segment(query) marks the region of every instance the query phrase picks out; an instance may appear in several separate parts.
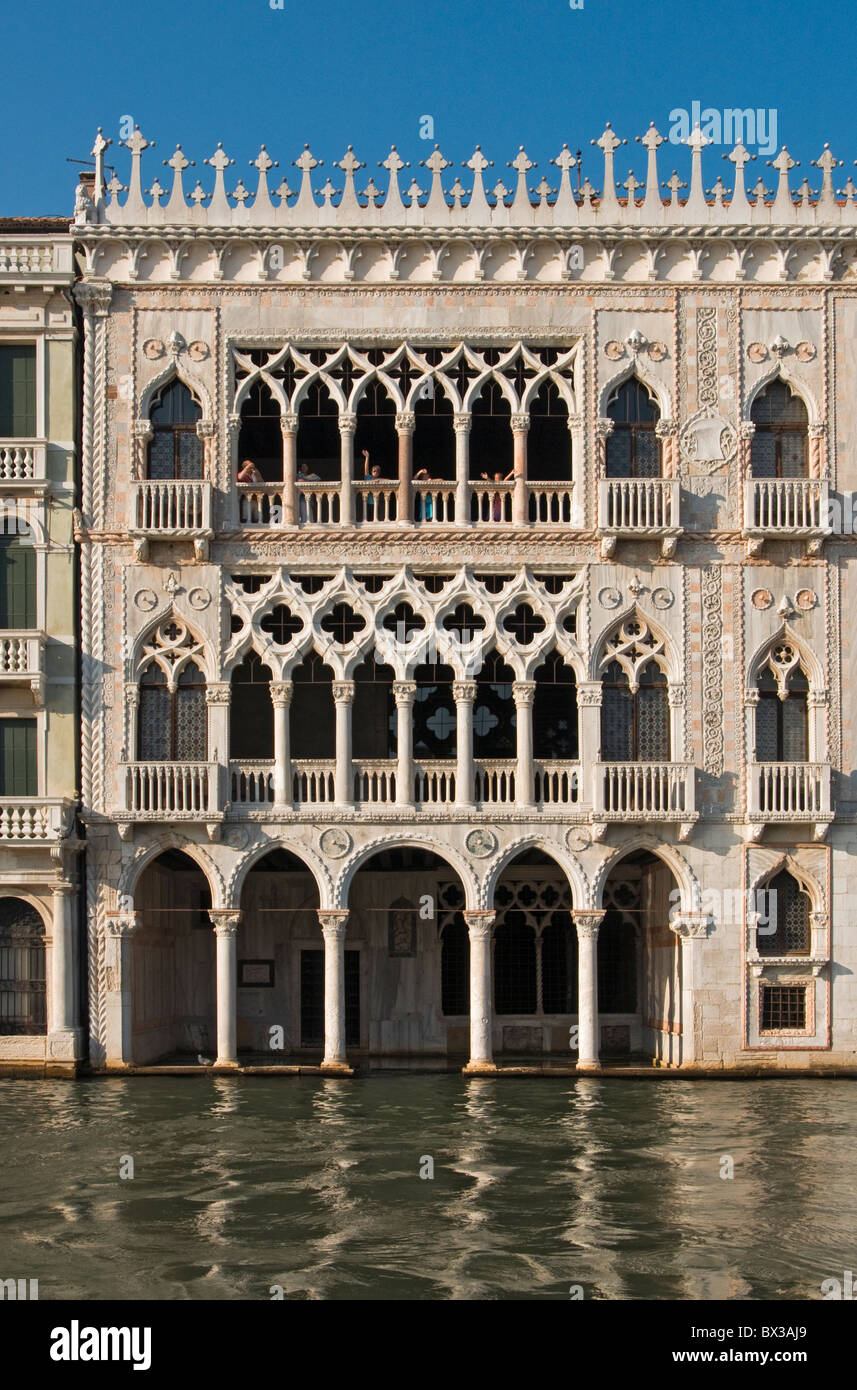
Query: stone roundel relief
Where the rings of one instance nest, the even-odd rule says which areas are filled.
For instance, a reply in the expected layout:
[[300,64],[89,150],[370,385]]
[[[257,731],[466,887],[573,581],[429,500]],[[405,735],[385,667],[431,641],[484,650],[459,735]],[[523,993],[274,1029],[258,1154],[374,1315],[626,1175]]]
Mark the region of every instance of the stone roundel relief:
[[652,603],[654,607],[663,610],[670,608],[673,604],[675,600],[675,596],[672,590],[665,587],[660,587],[652,590]]
[[348,852],[352,845],[352,838],[342,827],[333,827],[323,832],[320,838],[320,846],[323,853],[330,858],[340,858]]
[[195,361],[201,361],[206,359],[209,354],[209,348],[204,342],[197,340],[190,343],[188,347],[188,356]]
[[154,591],[148,588],[143,588],[134,595],[134,603],[141,611],[148,612],[155,608],[157,604],[157,597]]
[[587,829],[584,827],[571,827],[566,834],[566,844],[569,849],[574,852],[579,852],[588,847],[591,842]]
[[598,601],[604,608],[611,609],[617,607],[621,602],[621,593],[616,587],[605,587],[600,590],[598,594]]
[[798,608],[804,611],[808,611],[812,609],[818,601],[815,592],[809,589],[800,589],[795,596],[795,602]]
[[773,602],[773,595],[768,589],[761,588],[754,591],[751,596],[751,601],[754,607],[758,609],[767,609]]
[[208,607],[211,602],[211,595],[208,589],[197,587],[189,591],[188,598],[189,605],[198,611],[203,610]]
[[469,853],[475,857],[485,857],[493,853],[497,847],[497,840],[491,831],[483,828],[476,828],[467,835],[465,845]]

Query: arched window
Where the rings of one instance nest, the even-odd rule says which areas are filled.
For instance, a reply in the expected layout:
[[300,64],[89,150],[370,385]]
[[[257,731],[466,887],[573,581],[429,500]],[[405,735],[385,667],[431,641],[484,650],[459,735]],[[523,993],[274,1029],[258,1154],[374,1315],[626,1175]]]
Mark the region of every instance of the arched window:
[[307,480],[333,481],[339,479],[341,462],[340,435],[338,425],[338,410],[327,386],[322,381],[315,381],[310,386],[299,407],[296,452],[299,477],[303,474]]
[[279,406],[269,387],[261,378],[253,383],[241,407],[241,422],[238,444],[238,468],[247,458],[254,463],[265,481],[277,481],[283,478],[283,448]]
[[639,674],[639,685],[633,692],[627,676],[618,661],[612,661],[602,676],[601,739],[601,760],[606,761],[638,761],[643,762],[666,761],[670,760],[670,720],[666,675],[655,661],[648,661]]
[[766,886],[767,911],[760,914],[756,935],[757,949],[760,955],[784,956],[793,955],[808,955],[811,949],[810,898],[801,888],[791,873],[783,869]]
[[479,758],[509,759],[516,755],[516,709],[513,696],[514,671],[504,663],[503,659],[495,650],[488,655],[477,677],[477,691],[473,714],[474,755]]
[[162,480],[203,478],[203,445],[195,427],[202,416],[201,409],[186,386],[176,378],[163,387],[150,413],[153,434],[148,451],[148,478]]
[[443,928],[441,942],[441,979],[442,1013],[446,1016],[469,1016],[470,966],[470,950],[468,929],[462,914],[456,911],[452,921]]
[[485,471],[490,478],[505,477],[513,468],[514,455],[513,437],[511,427],[511,408],[498,383],[491,378],[483,383],[480,394],[472,405],[472,421],[469,446],[470,477],[478,480]]
[[660,410],[654,397],[636,377],[631,377],[620,385],[613,393],[607,405],[607,415],[615,424],[606,441],[606,477],[611,478],[653,478],[662,476],[661,443],[655,432],[660,416]]
[[355,690],[352,719],[353,729],[353,758],[358,759],[387,759],[396,757],[397,743],[397,718],[393,687],[395,676],[393,669],[370,658],[354,670]]
[[394,479],[398,476],[398,438],[395,427],[395,405],[383,384],[376,379],[368,384],[357,405],[354,447],[355,467],[355,478],[363,478],[364,470],[363,450],[369,450],[369,467],[379,466],[381,478]]
[[413,750],[415,758],[450,759],[456,757],[456,709],[453,693],[454,672],[450,667],[440,664],[427,664],[416,668],[414,678],[417,687],[413,710]]
[[576,682],[573,670],[564,663],[559,653],[554,651],[547,656],[545,662],[535,671],[535,691],[533,711],[533,755],[538,760],[576,760],[578,756],[578,715]]
[[795,667],[779,683],[770,666],[766,665],[757,679],[756,686],[759,696],[756,712],[756,761],[761,762],[803,762],[808,760],[808,699],[809,687],[806,675],[800,667]]
[[332,685],[333,671],[315,651],[310,651],[292,673],[294,687],[290,716],[292,752],[296,759],[323,759],[334,758],[336,754],[335,715]]
[[40,914],[29,904],[19,898],[5,897],[0,900],[0,1035],[43,1035],[47,1032],[45,946],[44,927]]
[[568,425],[568,408],[555,383],[547,379],[530,405],[530,422],[527,445],[527,476],[530,481],[546,481],[567,482],[571,480],[571,437]]
[[16,520],[14,533],[0,535],[0,629],[33,629],[37,627],[37,581],[36,558],[32,535],[24,523]]
[[432,379],[423,385],[422,392],[414,402],[415,429],[413,439],[413,470],[415,479],[421,474],[426,481],[437,480],[451,481],[455,479],[455,438],[453,422],[453,405],[438,382]]
[[270,690],[272,672],[256,652],[250,652],[240,666],[233,671],[231,679],[230,726],[230,757],[234,759],[271,759],[274,755],[274,738],[273,709]]
[[189,661],[181,668],[174,692],[169,690],[165,673],[158,663],[150,662],[141,676],[138,724],[138,756],[141,761],[205,761],[208,755],[207,734],[206,682],[202,672],[195,662]]
[[751,443],[751,470],[753,478],[805,478],[808,474],[808,416],[804,403],[781,379],[775,379],[756,397],[751,409],[751,419],[756,426]]

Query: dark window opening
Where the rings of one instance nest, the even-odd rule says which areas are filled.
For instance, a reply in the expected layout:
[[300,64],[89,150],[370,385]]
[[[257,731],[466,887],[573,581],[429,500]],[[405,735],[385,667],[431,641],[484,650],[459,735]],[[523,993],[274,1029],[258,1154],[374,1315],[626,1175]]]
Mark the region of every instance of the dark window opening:
[[316,381],[309,388],[306,396],[299,406],[296,452],[299,478],[303,477],[305,481],[335,481],[340,479],[341,451],[337,407],[324,383]]
[[207,757],[207,720],[206,683],[200,668],[192,661],[183,665],[174,692],[168,689],[166,677],[160,666],[153,662],[148,665],[141,676],[138,718],[138,756],[141,761],[205,761]]
[[637,1008],[637,953],[635,928],[620,912],[611,909],[606,913],[598,934],[598,988],[599,1012],[604,1013],[634,1013]]
[[759,697],[756,709],[756,761],[761,762],[803,762],[808,760],[808,701],[809,687],[805,673],[797,667],[788,675],[786,699],[780,699],[777,681],[769,667],[765,667],[756,681]]
[[283,445],[279,406],[266,382],[259,380],[253,384],[241,408],[241,422],[238,444],[238,471],[246,460],[250,460],[257,468],[266,482],[283,480]]
[[535,691],[533,711],[533,753],[536,760],[556,760],[575,761],[579,755],[577,695],[575,673],[564,664],[558,652],[552,652],[535,672]]
[[354,671],[355,693],[352,715],[353,758],[358,759],[390,759],[396,757],[397,743],[396,735],[397,719],[393,687],[395,673],[389,666],[377,664],[371,657]]
[[47,1032],[45,931],[41,916],[31,905],[20,899],[5,897],[0,900],[0,1036],[43,1035]]
[[532,1014],[536,1012],[537,992],[536,945],[534,929],[526,924],[523,913],[513,910],[504,914],[502,922],[496,928],[494,936],[494,980],[495,1010],[496,1014]]
[[576,930],[570,912],[557,910],[545,927],[541,938],[543,1013],[548,1014],[578,1014],[578,946]]
[[811,945],[810,900],[791,874],[784,870],[777,874],[767,885],[763,902],[767,904],[767,911],[761,913],[756,933],[756,944],[760,955],[784,956],[809,954]]
[[751,442],[751,470],[753,478],[806,478],[808,474],[807,458],[808,418],[806,408],[799,396],[793,394],[786,383],[778,379],[771,382],[752,404],[751,419],[756,427]]
[[601,757],[602,761],[639,762],[666,761],[670,760],[670,717],[666,676],[654,661],[648,662],[640,675],[638,689],[632,693],[626,673],[616,661],[610,663],[602,678],[601,741]]
[[527,477],[532,482],[571,482],[571,437],[568,425],[568,409],[554,381],[546,381],[530,405],[530,421],[527,444]]
[[230,758],[238,760],[247,759],[272,759],[274,755],[274,735],[273,708],[270,689],[272,673],[256,652],[251,652],[232,674],[231,681],[230,725]]
[[330,759],[336,756],[335,713],[332,689],[333,672],[316,652],[310,652],[292,674],[294,688],[290,711],[292,755],[298,759]]
[[365,462],[362,451],[368,450],[369,455],[368,464],[370,471],[376,467],[380,469],[379,479],[395,479],[398,475],[398,437],[395,426],[395,405],[382,383],[376,380],[370,382],[357,405],[354,450],[354,477],[359,480],[363,479]]
[[476,678],[477,692],[473,710],[473,744],[475,757],[482,759],[510,759],[516,755],[516,709],[513,693],[514,673],[497,652],[490,652]]
[[472,420],[469,444],[469,470],[471,479],[480,479],[484,471],[490,479],[503,479],[512,471],[514,459],[514,449],[511,425],[511,408],[498,383],[492,379],[483,384],[480,395],[472,404]]
[[417,687],[413,710],[414,758],[437,758],[450,759],[456,757],[456,710],[452,687],[455,676],[452,669],[441,664],[419,666],[413,675]]
[[760,991],[760,1027],[762,1032],[779,1032],[789,1029],[806,1030],[806,986],[780,986],[762,985]]
[[202,415],[201,409],[184,383],[175,378],[163,388],[151,410],[150,416],[153,432],[148,451],[148,478],[160,480],[185,479],[200,479],[203,475],[203,447],[196,426]]
[[453,405],[438,384],[432,380],[424,385],[422,394],[414,403],[415,428],[413,438],[413,475],[416,481],[454,481],[456,476],[456,463],[455,436],[453,422]]
[[441,977],[442,1011],[445,1016],[470,1016],[470,949],[468,928],[462,914],[456,911],[452,921],[443,928],[441,952]]
[[607,406],[607,415],[614,423],[613,430],[606,440],[606,477],[611,478],[653,478],[662,476],[661,444],[655,432],[660,416],[660,410],[651,394],[636,378],[632,377],[620,385],[613,394]]

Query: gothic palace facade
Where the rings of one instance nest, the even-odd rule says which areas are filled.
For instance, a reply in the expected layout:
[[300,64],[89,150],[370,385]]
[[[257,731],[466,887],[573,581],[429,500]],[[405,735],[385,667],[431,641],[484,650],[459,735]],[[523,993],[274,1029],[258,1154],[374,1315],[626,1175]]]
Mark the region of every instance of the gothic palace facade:
[[381,192],[349,149],[339,165],[341,190],[320,188],[309,148],[296,160],[300,188],[274,187],[264,147],[248,193],[220,146],[211,158],[213,191],[185,191],[186,156],[171,157],[172,189],[144,188],[147,140],[131,135],[129,189],[105,178],[101,133],[73,222],[82,335],[82,472],[75,535],[80,555],[82,899],[89,1061],[97,1071],[171,1063],[312,1063],[339,1072],[372,1058],[448,1059],[473,1071],[565,1061],[586,1070],[632,1058],[676,1068],[852,1068],[857,1060],[857,887],[854,692],[857,673],[843,618],[857,602],[851,498],[857,483],[857,204],[852,184],[837,195],[829,149],[818,162],[820,190],[790,190],[788,152],[776,159],[777,191],[744,190],[745,149],[732,151],[733,187],[703,192],[703,136],[692,133],[690,189],[660,195],[657,131],[646,133],[647,179],[615,188],[615,134],[602,135],[603,193],[572,185],[574,160],[565,147],[536,189],[523,149],[512,164],[517,188],[486,190],[487,159],[476,150],[466,190],[435,148],[421,191],[391,150]]

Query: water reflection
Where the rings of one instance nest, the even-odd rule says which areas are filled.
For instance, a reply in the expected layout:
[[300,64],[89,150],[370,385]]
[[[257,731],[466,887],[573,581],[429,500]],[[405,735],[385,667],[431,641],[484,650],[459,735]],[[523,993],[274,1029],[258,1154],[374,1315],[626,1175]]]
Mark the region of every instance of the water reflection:
[[[853,1267],[857,1200],[849,1175],[857,1134],[857,1090],[846,1082],[636,1082],[588,1077],[535,1081],[402,1074],[349,1081],[135,1078],[69,1083],[0,1081],[0,1159],[4,1171],[3,1251],[10,1275],[39,1278],[41,1297],[268,1298],[274,1284],[289,1298],[568,1299],[570,1285],[582,1284],[586,1298],[818,1298],[822,1280]],[[122,1156],[133,1157],[134,1178],[120,1177]]]

